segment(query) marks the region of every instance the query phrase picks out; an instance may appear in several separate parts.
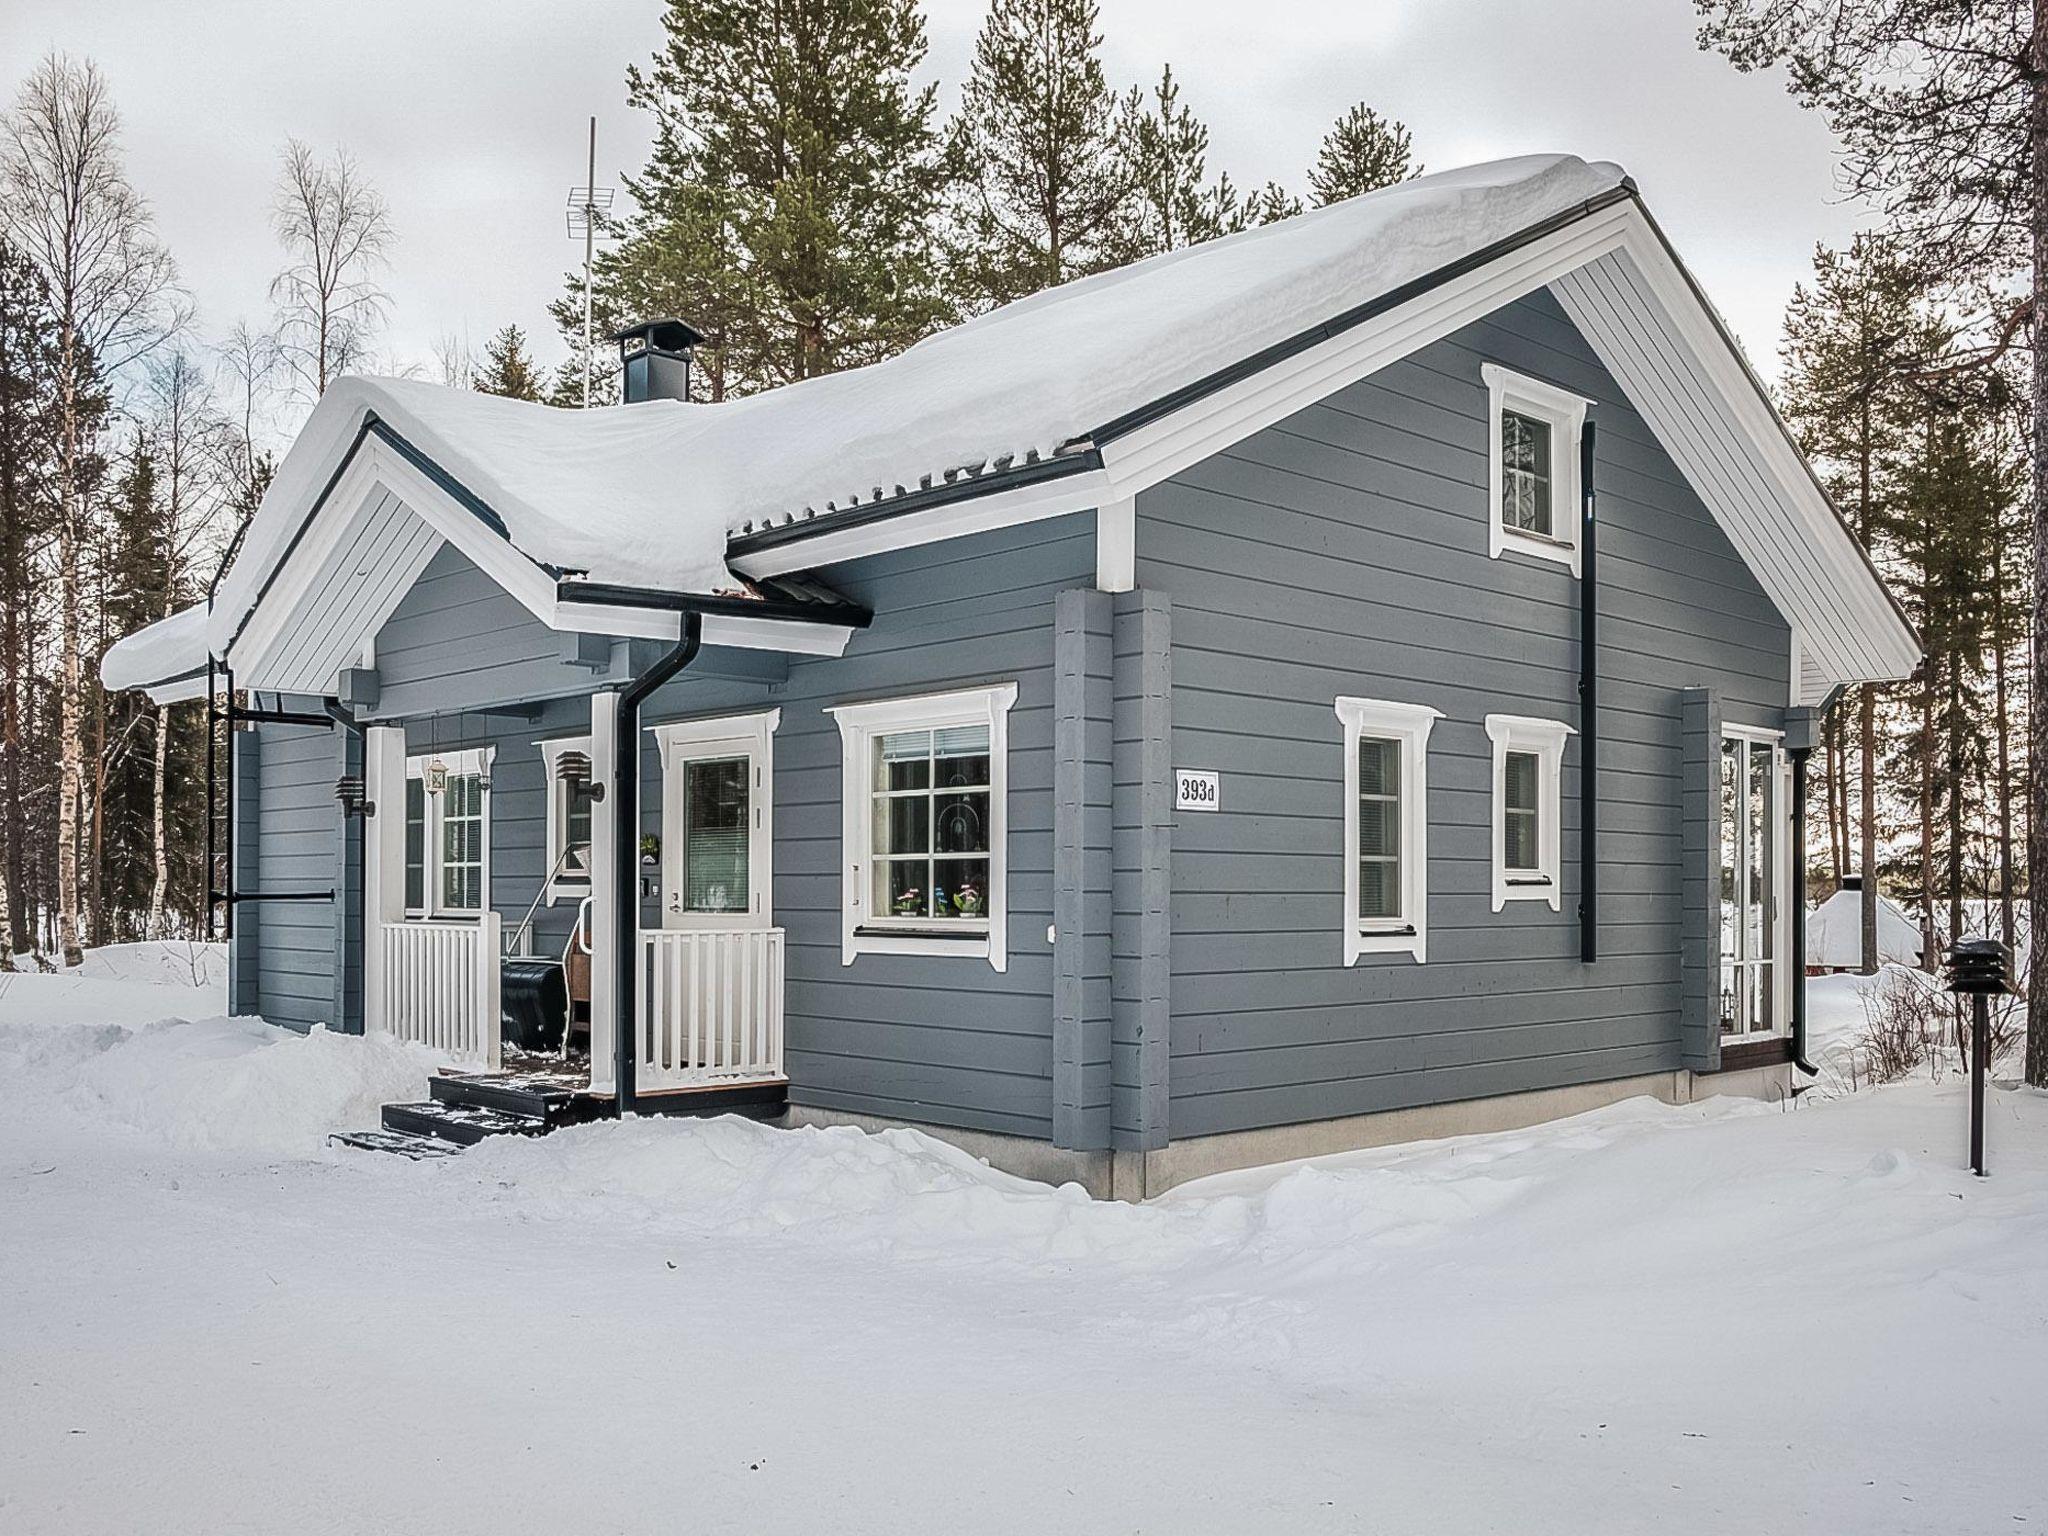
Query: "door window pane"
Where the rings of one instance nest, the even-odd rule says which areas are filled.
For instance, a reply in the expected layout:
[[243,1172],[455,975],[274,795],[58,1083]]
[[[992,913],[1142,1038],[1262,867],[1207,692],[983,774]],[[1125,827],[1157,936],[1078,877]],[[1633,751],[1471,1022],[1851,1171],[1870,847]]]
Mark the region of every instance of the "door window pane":
[[404,903],[407,910],[418,911],[425,907],[426,799],[423,781],[415,777],[408,777],[405,788],[404,873]]
[[752,758],[689,759],[684,765],[684,909],[702,913],[745,913],[751,909],[750,855]]
[[479,911],[482,907],[483,818],[481,777],[476,774],[451,774],[442,793],[442,854],[441,907],[454,911]]
[[1504,755],[1503,846],[1505,867],[1510,871],[1533,872],[1539,869],[1538,832],[1539,825],[1538,792],[1540,762],[1538,754],[1510,751]]

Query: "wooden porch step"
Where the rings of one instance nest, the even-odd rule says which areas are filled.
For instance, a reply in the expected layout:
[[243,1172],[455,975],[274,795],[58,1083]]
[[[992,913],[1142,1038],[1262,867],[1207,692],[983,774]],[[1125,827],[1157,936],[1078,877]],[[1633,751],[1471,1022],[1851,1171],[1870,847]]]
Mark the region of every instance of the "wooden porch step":
[[456,1144],[434,1137],[377,1129],[361,1131],[332,1133],[328,1139],[330,1144],[360,1150],[397,1155],[413,1160],[453,1157],[460,1149]]
[[430,1096],[434,1102],[454,1107],[491,1110],[536,1121],[545,1129],[601,1117],[605,1107],[581,1091],[581,1080],[564,1075],[501,1073],[442,1072],[429,1081]]
[[425,1102],[383,1105],[381,1115],[384,1130],[434,1138],[460,1146],[474,1145],[494,1135],[543,1135],[549,1127],[543,1119],[478,1106],[451,1104],[431,1099]]
[[765,1121],[780,1116],[787,1107],[788,1079],[778,1078],[731,1082],[714,1081],[675,1088],[639,1090],[634,1099],[639,1113],[712,1117],[729,1114]]

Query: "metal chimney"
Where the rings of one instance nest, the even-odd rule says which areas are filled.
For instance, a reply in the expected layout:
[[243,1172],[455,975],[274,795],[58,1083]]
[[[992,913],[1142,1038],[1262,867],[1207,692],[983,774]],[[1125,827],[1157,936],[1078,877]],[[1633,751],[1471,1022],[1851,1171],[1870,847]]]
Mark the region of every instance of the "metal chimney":
[[620,348],[623,402],[629,404],[654,399],[687,400],[692,349],[703,339],[701,333],[684,321],[673,318],[645,321],[618,331],[614,336]]

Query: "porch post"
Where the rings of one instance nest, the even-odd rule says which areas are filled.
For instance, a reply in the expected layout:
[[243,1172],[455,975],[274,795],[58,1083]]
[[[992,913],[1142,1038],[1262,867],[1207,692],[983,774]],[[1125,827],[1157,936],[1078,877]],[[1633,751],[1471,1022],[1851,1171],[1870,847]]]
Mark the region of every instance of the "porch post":
[[364,731],[365,800],[376,809],[363,825],[363,985],[362,1013],[365,1034],[386,1029],[383,924],[404,919],[405,747],[403,728],[395,726],[370,726]]
[[616,730],[619,700],[617,692],[605,691],[592,694],[590,745],[592,783],[605,791],[592,805],[590,890],[592,895],[590,1010],[590,1055],[593,1093],[615,1093],[615,1071],[618,932],[616,814],[619,804]]

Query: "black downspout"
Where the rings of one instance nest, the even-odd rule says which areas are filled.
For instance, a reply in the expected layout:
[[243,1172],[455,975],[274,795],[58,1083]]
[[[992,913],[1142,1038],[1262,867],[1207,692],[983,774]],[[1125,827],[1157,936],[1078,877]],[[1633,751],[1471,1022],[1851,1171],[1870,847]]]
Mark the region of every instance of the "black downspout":
[[1583,423],[1580,447],[1580,563],[1580,676],[1581,734],[1580,779],[1581,870],[1580,874],[1581,962],[1592,964],[1598,959],[1597,903],[1598,893],[1598,814],[1597,769],[1598,762],[1597,633],[1598,610],[1596,505],[1594,488],[1595,424],[1590,419]]
[[235,737],[234,682],[232,668],[223,662],[221,668],[222,690],[227,702],[221,714],[224,722],[223,747],[227,802],[222,834],[223,868],[221,899],[225,906],[224,937],[231,945],[235,934],[236,886],[236,825],[239,810],[238,797],[240,789],[234,769]]
[[1808,760],[1812,748],[1802,746],[1789,749],[1792,771],[1792,847],[1794,866],[1791,888],[1792,903],[1790,949],[1794,968],[1791,1010],[1793,1064],[1808,1077],[1818,1076],[1818,1069],[1807,1059],[1808,1039],[1806,943],[1807,893],[1807,868],[1805,830]]
[[209,650],[207,669],[206,728],[206,829],[205,838],[206,858],[202,881],[203,939],[209,943],[214,939],[217,910],[215,881],[216,871],[216,820],[219,810],[216,778],[217,726],[216,662]]
[[[357,1033],[366,1033],[366,999],[363,992],[363,973],[365,933],[363,927],[368,894],[363,887],[362,875],[365,865],[366,818],[375,814],[375,807],[366,804],[361,814],[343,815],[343,883],[337,895],[343,906],[343,999],[353,983],[359,1007],[365,1014],[359,1014]],[[350,712],[334,699],[324,700],[325,712],[361,750],[364,740],[364,728]],[[358,897],[351,931],[351,915],[347,908],[347,893],[352,881]],[[352,941],[357,959],[352,969],[347,960]],[[348,767],[348,750],[343,746],[343,773]],[[347,1019],[340,1026],[346,1031]]]
[[639,724],[641,704],[648,696],[691,663],[701,646],[701,614],[685,611],[679,641],[647,671],[620,691],[615,729],[615,979],[614,1075],[617,1111],[622,1116],[634,1112],[636,1079],[636,995],[639,965]]

